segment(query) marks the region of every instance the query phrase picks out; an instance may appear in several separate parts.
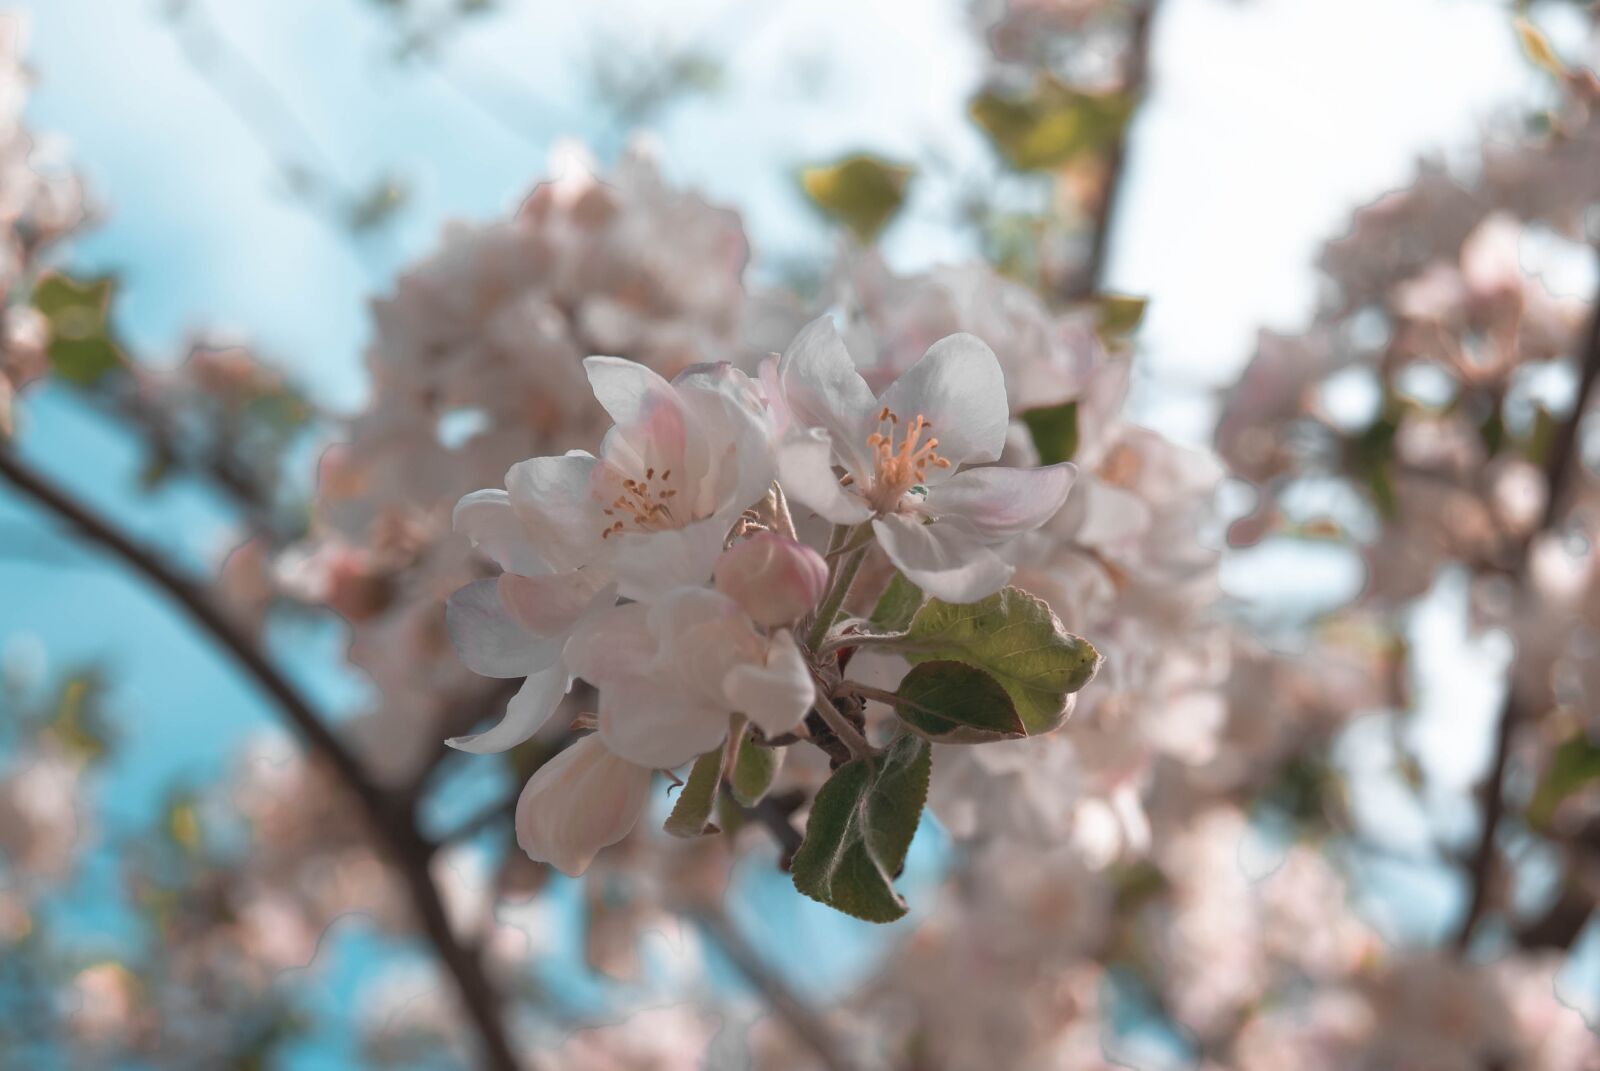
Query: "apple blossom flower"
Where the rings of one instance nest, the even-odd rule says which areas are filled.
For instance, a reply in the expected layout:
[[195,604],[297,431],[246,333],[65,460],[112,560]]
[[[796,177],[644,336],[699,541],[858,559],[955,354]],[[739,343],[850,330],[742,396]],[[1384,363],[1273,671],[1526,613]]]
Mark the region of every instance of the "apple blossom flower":
[[728,734],[731,714],[742,714],[768,735],[778,735],[796,727],[813,705],[814,685],[802,651],[787,629],[763,635],[747,609],[726,594],[700,586],[678,589],[652,604],[628,603],[591,616],[578,625],[566,647],[565,661],[570,671],[594,684],[599,692],[599,737],[620,757],[655,768],[674,768],[718,746]]
[[616,576],[624,597],[643,598],[684,585],[705,583],[734,521],[764,494],[773,477],[770,434],[753,385],[745,375],[726,364],[691,367],[670,382],[641,364],[610,357],[590,357],[583,363],[597,399],[617,423],[606,435],[598,458],[582,451],[520,462],[507,473],[509,501],[539,556],[558,572],[591,567]]
[[446,625],[460,658],[472,671],[491,678],[527,678],[500,723],[484,733],[450,738],[448,745],[480,754],[502,751],[522,743],[541,728],[570,687],[571,677],[561,663],[562,648],[578,622],[616,602],[616,589],[602,570],[581,568],[555,574],[535,550],[505,491],[489,489],[464,496],[455,511],[455,526],[505,571],[498,578],[476,581],[458,590],[446,603]]
[[808,546],[774,532],[762,532],[736,543],[718,559],[714,572],[715,588],[746,608],[757,625],[772,626],[795,622],[820,601],[827,586],[829,568],[821,555]]
[[618,842],[633,829],[648,800],[652,769],[626,761],[609,751],[599,736],[589,734],[561,752],[535,772],[518,798],[514,822],[519,845],[532,860],[547,862],[569,876],[581,876],[600,850]]
[[[948,602],[973,602],[1001,589],[1014,570],[993,548],[1043,525],[1064,503],[1076,471],[1070,462],[1031,470],[993,466],[1004,448],[1009,417],[1004,378],[995,354],[977,337],[960,333],[941,339],[877,398],[857,370],[830,320],[824,316],[806,327],[777,362],[763,373],[782,434],[777,455],[781,480],[790,495],[837,524],[869,524],[890,560],[920,588]],[[842,479],[834,471],[836,463],[846,470]],[[966,464],[987,465],[959,472]]]

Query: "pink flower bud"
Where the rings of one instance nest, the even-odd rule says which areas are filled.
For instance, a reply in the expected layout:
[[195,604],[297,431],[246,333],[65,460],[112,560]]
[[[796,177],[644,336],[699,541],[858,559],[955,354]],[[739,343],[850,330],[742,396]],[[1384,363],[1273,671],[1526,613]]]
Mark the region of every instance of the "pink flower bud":
[[758,625],[773,626],[794,622],[818,603],[824,593],[828,578],[828,568],[822,556],[808,546],[771,532],[763,532],[737,543],[721,555],[714,569],[714,580],[717,590],[736,601]]

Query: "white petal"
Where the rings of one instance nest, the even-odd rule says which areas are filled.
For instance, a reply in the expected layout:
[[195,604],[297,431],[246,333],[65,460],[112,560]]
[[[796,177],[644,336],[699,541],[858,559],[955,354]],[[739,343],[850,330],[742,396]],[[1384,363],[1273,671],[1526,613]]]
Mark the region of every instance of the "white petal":
[[732,518],[764,497],[775,472],[770,424],[745,374],[734,371],[724,377],[697,370],[675,381],[691,425],[690,443],[686,444],[684,463],[696,479],[689,503],[694,517],[703,518],[716,514],[730,514]]
[[510,678],[525,676],[554,664],[560,653],[560,644],[539,639],[518,624],[500,598],[497,580],[489,579],[468,584],[451,595],[446,604],[447,629],[460,658],[473,671],[487,677]]
[[653,599],[675,588],[705,584],[711,575],[731,522],[720,516],[679,528],[647,533],[625,533],[612,537],[608,551],[624,597],[641,600]]
[[459,501],[453,513],[453,529],[468,537],[473,546],[507,572],[533,576],[548,572],[550,568],[539,555],[521,521],[517,516],[505,491],[496,488],[471,492]]
[[870,469],[871,462],[866,453],[865,439],[876,424],[869,425],[879,406],[870,387],[858,372],[831,319],[824,315],[802,329],[779,360],[778,379],[790,418],[802,426],[826,428],[852,470]]
[[778,448],[778,464],[779,480],[786,494],[835,524],[857,524],[871,516],[871,510],[860,497],[845,490],[834,470],[833,451],[830,434],[822,428],[793,429]]
[[874,532],[887,555],[906,577],[929,594],[950,603],[965,603],[977,601],[1003,588],[1015,570],[988,548],[981,538],[954,524],[922,524],[917,518],[900,515],[892,515],[873,521]]
[[990,542],[1000,542],[1037,529],[1060,510],[1074,482],[1077,467],[1068,462],[1041,468],[1022,469],[995,466],[962,471],[931,489],[926,504],[927,511],[937,518],[960,517],[965,525]]
[[[938,341],[885,391],[881,401],[898,416],[902,428],[919,414],[932,423],[931,434],[939,440],[938,453],[957,466],[966,463],[984,463],[997,461],[1004,447],[1009,414],[1003,371],[993,351],[974,335],[954,334]],[[929,476],[934,482],[951,470],[930,470]]]
[[727,677],[724,688],[733,709],[743,713],[769,736],[775,736],[793,729],[803,720],[813,703],[814,687],[804,657],[789,632],[785,630],[773,635],[765,666],[746,662],[734,668]]
[[668,468],[681,465],[688,427],[681,399],[671,383],[644,365],[620,358],[595,356],[584,359],[584,366],[596,398],[612,417],[616,425],[606,436],[601,456],[640,478],[647,467]]
[[630,677],[607,682],[600,690],[599,734],[611,751],[633,762],[660,769],[676,768],[719,745],[727,735],[729,711],[719,704],[709,702],[694,689],[688,688],[668,674]]
[[[531,577],[508,573],[499,578],[499,594],[507,610],[522,627],[537,637],[565,637],[591,603],[607,585],[607,577],[602,570],[586,568],[567,572]],[[616,600],[613,592],[611,602]]]
[[599,850],[623,839],[633,828],[648,801],[652,772],[610,754],[598,736],[584,737],[546,763],[530,779],[518,800],[515,823],[519,845],[532,860],[547,862],[571,877],[583,874]]
[[556,665],[528,677],[519,691],[509,702],[505,713],[498,723],[484,732],[446,739],[446,745],[459,750],[481,754],[503,752],[526,741],[539,731],[559,705],[570,686],[571,679],[563,666]]
[[565,571],[586,564],[594,555],[606,519],[591,491],[591,477],[596,464],[596,458],[582,452],[573,452],[564,456],[535,458],[514,465],[507,473],[506,484],[509,498],[535,549],[554,570]]
[[618,357],[592,356],[583,360],[584,368],[596,399],[617,425],[631,425],[646,421],[660,408],[677,409],[677,395],[669,381],[643,364]]
[[648,625],[648,608],[639,602],[601,610],[580,620],[566,644],[562,656],[563,662],[573,674],[601,688],[609,680],[625,674],[643,672],[655,660],[658,644]]

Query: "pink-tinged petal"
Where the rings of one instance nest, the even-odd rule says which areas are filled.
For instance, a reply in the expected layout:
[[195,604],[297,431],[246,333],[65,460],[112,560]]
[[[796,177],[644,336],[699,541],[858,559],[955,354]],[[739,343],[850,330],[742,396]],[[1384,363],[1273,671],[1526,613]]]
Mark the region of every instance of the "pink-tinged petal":
[[547,862],[571,877],[582,875],[600,850],[620,841],[632,830],[648,802],[653,771],[626,761],[610,753],[598,736],[584,737],[546,763],[530,779],[518,800],[515,823],[519,847],[534,861]]
[[480,754],[504,752],[528,740],[544,726],[570,687],[571,679],[563,667],[556,665],[528,677],[519,691],[509,702],[502,720],[485,732],[446,739],[447,746],[463,751]]
[[585,359],[584,367],[597,400],[613,419],[616,425],[606,436],[601,455],[641,478],[646,467],[667,468],[682,464],[688,428],[684,408],[677,392],[668,381],[644,365],[617,357],[594,356]]
[[657,769],[674,768],[721,744],[726,735],[729,721],[727,708],[710,701],[669,674],[657,673],[608,681],[600,690],[599,735],[614,753],[631,761]]
[[507,473],[506,484],[510,501],[534,548],[555,571],[566,571],[584,565],[594,557],[602,530],[609,521],[591,492],[591,478],[597,459],[583,452],[573,452],[564,456],[535,458],[514,465]]
[[970,334],[953,334],[937,342],[884,392],[881,402],[898,416],[902,429],[919,414],[931,422],[931,434],[940,442],[936,452],[953,463],[950,470],[931,469],[928,474],[931,482],[940,481],[960,465],[998,461],[1005,444],[1009,413],[1003,370],[991,348]]
[[643,533],[626,532],[610,537],[609,560],[617,575],[622,596],[638,600],[655,598],[675,588],[704,584],[710,577],[731,521],[715,517],[682,528]]
[[489,579],[468,584],[451,595],[446,604],[446,627],[462,662],[479,675],[497,678],[511,678],[525,676],[553,664],[559,656],[560,644],[540,640],[518,624],[500,598],[497,580]]
[[905,576],[928,594],[950,603],[970,603],[986,597],[1005,587],[1014,570],[988,547],[980,537],[954,524],[922,524],[917,518],[904,515],[891,515],[873,521],[873,529],[886,554]]
[[516,622],[535,636],[548,638],[565,635],[599,594],[608,586],[608,578],[601,569],[587,568],[533,577],[507,573],[499,578],[499,595]]
[[797,425],[827,429],[851,469],[858,471],[872,467],[865,440],[875,428],[874,418],[879,406],[870,387],[858,372],[831,319],[824,315],[802,329],[779,360],[777,379],[790,417]]
[[1072,463],[1066,462],[1042,468],[1021,469],[995,466],[962,471],[930,490],[926,503],[927,512],[940,520],[958,518],[969,528],[992,543],[1004,541],[1037,529],[1060,510],[1073,485],[1077,470]]
[[872,511],[861,498],[840,485],[840,477],[834,472],[834,453],[830,434],[822,428],[793,429],[778,448],[779,481],[789,497],[836,524],[857,524],[871,516]]
[[763,497],[776,473],[770,421],[761,407],[753,385],[743,373],[731,369],[727,374],[714,376],[704,372],[686,374],[675,381],[692,428],[684,457],[685,472],[696,477],[685,490],[692,518],[726,515],[731,520]]
[[592,356],[584,359],[584,369],[597,401],[618,425],[633,425],[650,420],[655,413],[663,408],[676,410],[678,404],[676,394],[670,382],[647,366],[624,358],[605,356]]
[[793,729],[803,720],[813,703],[814,686],[803,655],[789,632],[785,630],[773,635],[764,666],[747,662],[737,666],[728,674],[723,687],[733,709],[744,714],[769,736],[775,736]]
[[648,607],[639,603],[630,603],[587,614],[577,623],[563,650],[562,660],[572,674],[602,688],[608,680],[627,674],[644,672],[656,658],[658,643],[648,624]]
[[496,488],[471,492],[459,501],[453,513],[453,530],[466,536],[475,548],[507,572],[533,576],[549,572],[549,567],[539,555],[505,491]]

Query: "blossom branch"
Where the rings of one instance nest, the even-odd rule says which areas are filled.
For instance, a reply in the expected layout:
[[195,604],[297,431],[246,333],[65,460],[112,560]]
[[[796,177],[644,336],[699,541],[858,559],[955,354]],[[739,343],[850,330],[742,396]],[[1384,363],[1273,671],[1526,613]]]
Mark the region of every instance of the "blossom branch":
[[827,726],[847,747],[854,758],[868,757],[874,754],[875,750],[870,743],[844,716],[835,705],[826,691],[819,684],[817,687],[815,709]]
[[[1492,760],[1484,791],[1484,813],[1479,838],[1470,859],[1471,898],[1452,943],[1458,954],[1466,951],[1476,926],[1487,911],[1496,868],[1498,831],[1506,809],[1505,790],[1511,752],[1518,723],[1531,715],[1516,693],[1514,680],[1508,680],[1505,698],[1498,719]],[[1600,376],[1600,294],[1597,294],[1588,322],[1578,380],[1571,410],[1559,426],[1545,463],[1547,496],[1540,524],[1528,539],[1552,528],[1559,518],[1570,486],[1578,469],[1578,433],[1587,403]],[[1527,545],[1523,546],[1518,566],[1519,572],[1526,572]]]
[[199,628],[220,645],[277,706],[311,752],[327,763],[354,797],[403,882],[421,930],[456,983],[463,1007],[478,1034],[486,1066],[496,1071],[521,1071],[500,1012],[501,1002],[476,950],[461,943],[452,929],[427,864],[434,848],[417,830],[412,806],[384,790],[295,685],[269,662],[255,643],[193,582],[178,573],[157,556],[22,462],[10,448],[0,448],[0,476],[21,494],[74,529],[80,536],[102,547],[171,598]]
[[814,1009],[807,1004],[765,963],[756,950],[735,928],[721,909],[701,907],[690,911],[690,916],[705,935],[720,950],[751,986],[758,992],[795,1037],[808,1047],[824,1067],[832,1071],[849,1071],[854,1065],[842,1055],[830,1029]]

